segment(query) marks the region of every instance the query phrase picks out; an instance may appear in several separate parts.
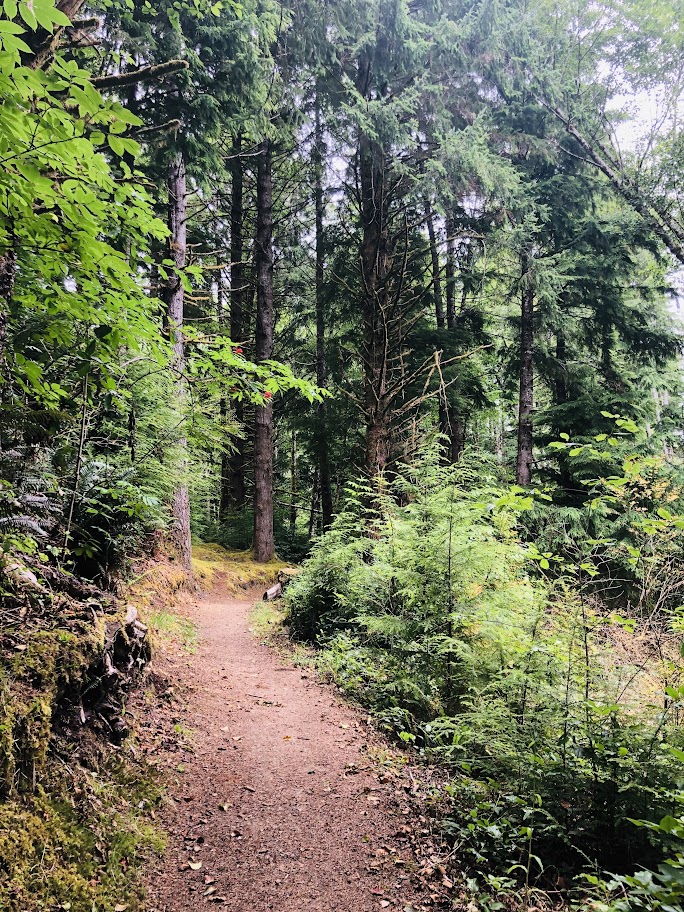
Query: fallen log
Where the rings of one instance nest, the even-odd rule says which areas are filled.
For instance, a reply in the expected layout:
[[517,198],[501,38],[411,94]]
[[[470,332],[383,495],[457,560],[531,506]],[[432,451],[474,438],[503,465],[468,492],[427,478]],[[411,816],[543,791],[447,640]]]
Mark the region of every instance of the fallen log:
[[265,591],[263,598],[263,601],[269,601],[274,600],[280,597],[282,593],[283,589],[282,583],[279,582]]

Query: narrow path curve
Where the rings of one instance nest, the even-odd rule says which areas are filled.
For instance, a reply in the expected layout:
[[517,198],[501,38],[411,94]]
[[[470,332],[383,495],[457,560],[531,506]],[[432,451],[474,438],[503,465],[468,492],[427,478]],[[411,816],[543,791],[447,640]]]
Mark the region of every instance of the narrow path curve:
[[190,615],[199,626],[200,646],[190,661],[176,664],[176,673],[189,692],[186,723],[192,727],[193,750],[184,757],[172,807],[164,822],[171,834],[165,858],[149,876],[148,899],[150,912],[182,912],[214,906],[237,912],[369,912],[385,908],[414,910],[423,909],[408,871],[412,863],[405,838],[408,813],[405,779],[369,759],[368,744],[375,738],[360,714],[340,701],[333,688],[292,667],[250,633],[248,617],[254,600],[217,599],[216,594],[199,602]]

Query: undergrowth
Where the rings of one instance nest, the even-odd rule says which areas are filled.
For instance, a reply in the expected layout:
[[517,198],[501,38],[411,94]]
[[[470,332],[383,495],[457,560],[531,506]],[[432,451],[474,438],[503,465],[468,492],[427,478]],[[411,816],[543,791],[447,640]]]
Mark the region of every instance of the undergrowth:
[[[379,724],[428,759],[451,769],[451,783],[444,792],[450,811],[442,822],[473,898],[484,908],[580,903],[596,909],[675,909],[667,904],[678,876],[676,836],[683,826],[684,736],[678,724],[684,693],[678,689],[678,638],[671,617],[656,650],[648,638],[640,653],[612,647],[640,634],[650,620],[625,598],[621,615],[601,601],[594,561],[577,566],[522,539],[520,519],[536,509],[531,493],[499,485],[482,464],[442,467],[434,453],[424,452],[418,467],[405,467],[380,491],[361,484],[350,490],[347,505],[286,593],[287,621],[294,637],[314,642],[321,650],[320,663],[346,692],[372,710]],[[624,547],[604,537],[603,554]],[[668,537],[668,567],[679,542]]]
[[149,656],[149,639],[132,606],[158,606],[158,614],[151,610],[157,631],[169,624],[189,637],[190,631],[172,613],[172,605],[181,597],[182,585],[172,561],[160,561],[149,567],[120,600],[68,573],[58,573],[37,559],[32,549],[14,550],[17,555],[0,561],[0,590],[3,596],[0,646],[0,908],[5,912],[115,912],[118,908],[135,912],[144,908],[141,865],[150,853],[162,851],[164,839],[153,818],[164,787],[156,770],[138,760],[129,732],[130,716],[126,711],[127,689],[140,681],[140,673]]
[[265,589],[272,584],[279,571],[288,565],[276,558],[266,563],[258,563],[254,561],[252,552],[248,550],[229,550],[219,544],[207,543],[194,543],[193,548],[193,572],[198,582],[207,590],[216,584],[224,595],[242,596],[251,589],[258,588]]
[[81,765],[53,759],[41,784],[35,791],[0,803],[0,908],[9,912],[52,912],[57,909],[72,912],[109,912],[124,908],[132,912],[143,909],[143,890],[139,876],[141,864],[149,853],[162,853],[164,845],[163,838],[150,818],[150,811],[160,800],[161,786],[149,768],[112,753],[97,767],[89,769]]

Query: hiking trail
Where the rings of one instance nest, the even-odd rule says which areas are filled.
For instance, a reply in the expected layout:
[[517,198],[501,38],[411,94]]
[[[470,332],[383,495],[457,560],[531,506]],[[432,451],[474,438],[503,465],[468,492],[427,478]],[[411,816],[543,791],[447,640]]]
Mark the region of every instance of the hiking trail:
[[182,692],[185,705],[181,724],[190,727],[189,744],[166,761],[175,770],[163,822],[170,835],[164,858],[151,864],[148,879],[149,912],[179,912],[214,907],[239,912],[375,912],[380,909],[417,910],[426,908],[416,893],[415,879],[408,873],[414,863],[408,836],[413,779],[392,760],[380,764],[376,756],[393,753],[367,724],[363,713],[343,703],[335,689],[283,658],[250,631],[249,615],[260,592],[244,598],[220,598],[216,591],[198,599],[186,614],[197,626],[199,642],[196,652],[175,661],[167,659],[164,673],[169,675],[174,692]]

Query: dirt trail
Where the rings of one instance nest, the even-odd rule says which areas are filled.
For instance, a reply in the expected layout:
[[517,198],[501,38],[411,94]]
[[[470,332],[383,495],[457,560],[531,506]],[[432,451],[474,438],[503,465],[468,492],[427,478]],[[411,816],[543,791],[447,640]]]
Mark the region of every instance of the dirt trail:
[[369,912],[381,909],[422,909],[405,866],[411,861],[403,836],[408,811],[400,783],[370,760],[366,749],[373,736],[359,714],[339,700],[334,690],[284,662],[250,633],[248,617],[253,600],[217,600],[215,595],[198,603],[191,613],[199,628],[200,643],[197,653],[175,670],[190,693],[187,718],[192,728],[194,750],[183,757],[184,769],[172,796],[176,801],[165,822],[171,833],[167,856],[149,876],[149,907],[152,912],[180,912],[213,907],[236,912]]

